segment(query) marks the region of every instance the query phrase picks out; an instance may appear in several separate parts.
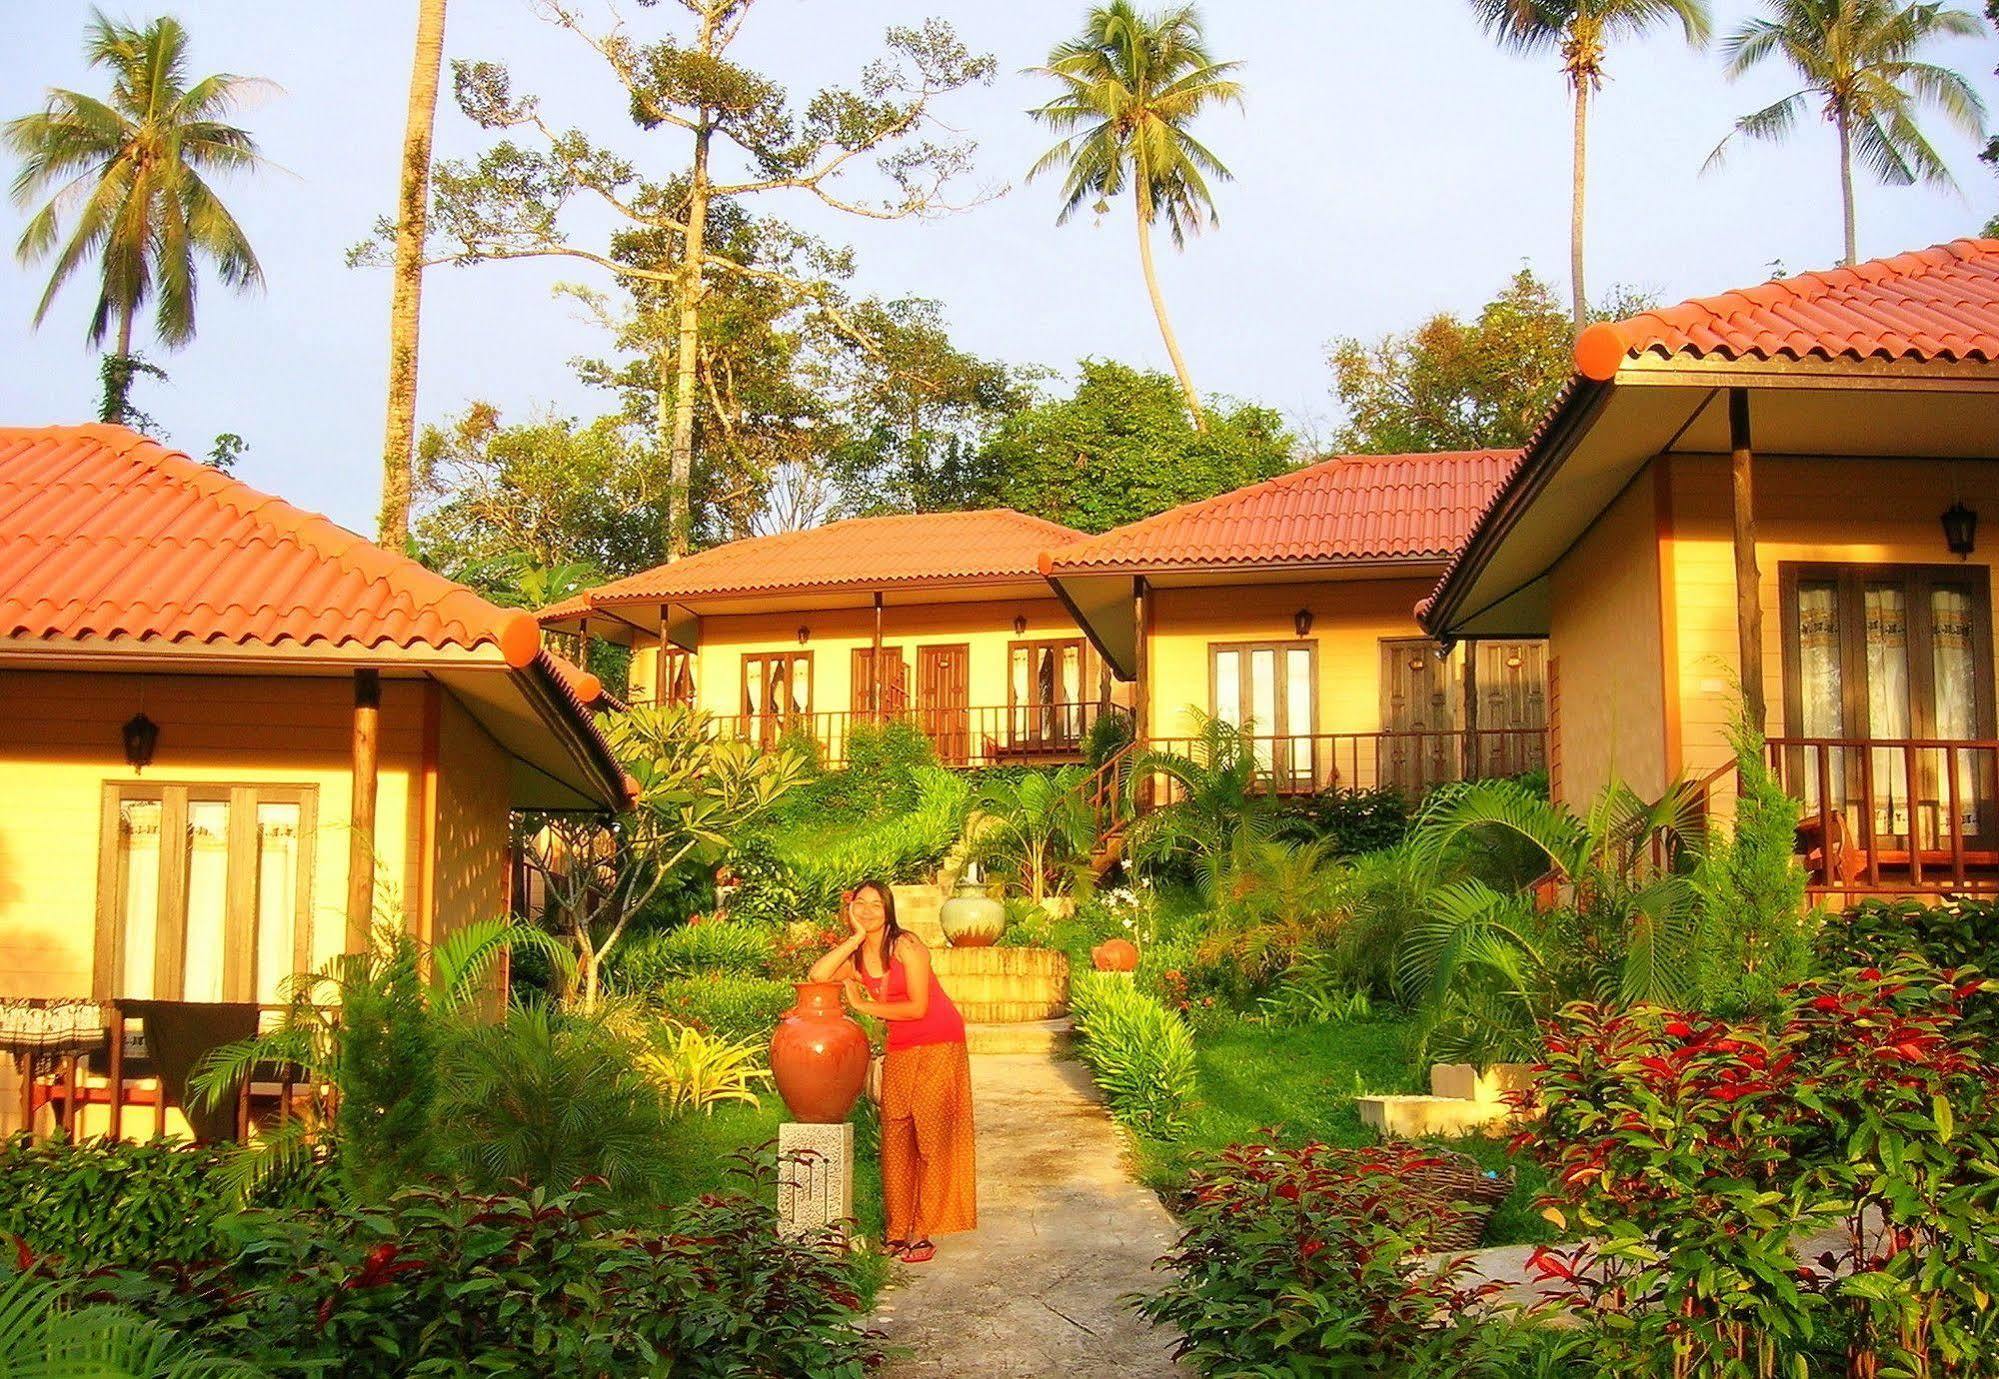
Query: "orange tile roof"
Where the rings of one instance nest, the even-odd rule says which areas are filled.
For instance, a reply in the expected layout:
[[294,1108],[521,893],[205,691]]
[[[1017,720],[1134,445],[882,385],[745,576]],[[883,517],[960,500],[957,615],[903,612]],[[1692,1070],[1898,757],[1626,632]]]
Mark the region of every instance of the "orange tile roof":
[[855,518],[811,529],[737,540],[612,582],[542,610],[543,622],[575,615],[590,607],[708,597],[827,590],[857,590],[1037,578],[1037,558],[1043,550],[1078,539],[1081,534],[1061,525],[1007,509]]
[[[537,661],[539,628],[528,613],[502,609],[402,555],[383,550],[321,516],[303,511],[119,426],[0,427],[0,638],[343,649],[381,653],[470,652],[491,646],[515,668]],[[568,687],[584,687],[578,671]]]
[[1590,379],[1608,380],[1624,360],[1644,355],[1739,360],[1865,359],[1999,362],[1999,239],[1962,239],[1946,244],[1842,268],[1806,273],[1589,327],[1576,343],[1577,369]]
[[1335,457],[1210,499],[1178,507],[1050,553],[1042,567],[1049,574],[1257,565],[1296,562],[1360,562],[1441,559],[1451,556],[1517,459],[1518,451],[1495,449],[1427,454]]

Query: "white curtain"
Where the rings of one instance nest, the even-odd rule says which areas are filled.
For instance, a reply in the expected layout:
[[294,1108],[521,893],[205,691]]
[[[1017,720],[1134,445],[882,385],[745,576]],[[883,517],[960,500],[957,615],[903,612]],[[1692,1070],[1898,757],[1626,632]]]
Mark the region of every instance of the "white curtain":
[[1289,772],[1296,783],[1309,783],[1312,777],[1314,743],[1310,737],[1314,723],[1313,698],[1315,689],[1311,672],[1312,653],[1308,648],[1294,647],[1285,652],[1285,711],[1284,731],[1291,735],[1287,748]]
[[224,999],[224,960],[227,938],[229,844],[229,805],[222,801],[190,801],[187,807],[186,928],[182,999],[189,1001],[220,1001]]
[[1015,742],[1030,740],[1035,711],[1032,691],[1032,647],[1020,646],[1012,649],[1010,661],[1010,690],[1014,711],[1011,737]]
[[157,945],[162,806],[158,801],[127,800],[120,803],[118,858],[123,977],[118,995],[134,999],[150,999],[154,994]]
[[1222,650],[1214,653],[1215,705],[1214,716],[1220,720],[1240,727],[1243,717],[1241,696],[1241,652],[1236,650]]
[[257,899],[256,904],[257,947],[256,1000],[267,1004],[282,1000],[281,985],[297,966],[295,943],[296,938],[300,807],[292,803],[265,803],[258,807]]
[[[1874,738],[1906,738],[1911,734],[1906,595],[1899,585],[1869,585],[1864,592],[1868,686],[1869,735]],[[1907,782],[1907,765],[1903,748],[1871,748],[1876,806],[1875,830],[1906,836],[1911,816]]]
[[[1975,685],[1972,598],[1966,590],[1938,587],[1931,592],[1932,668],[1935,687],[1935,735],[1942,738],[1971,739],[1976,738]],[[1947,809],[1950,800],[1948,770],[1956,774],[1959,822],[1966,832],[1982,832],[1974,755],[1969,751],[1937,755],[1951,760],[1938,762],[1939,809]]]
[[[1801,721],[1796,730],[1804,737],[1837,738],[1844,736],[1841,645],[1836,588],[1833,584],[1801,585],[1798,592]],[[1804,802],[1809,812],[1820,804],[1819,758],[1816,749],[1806,748],[1804,752]],[[1830,803],[1837,807],[1844,803],[1844,771],[1839,750],[1828,751]]]
[[1249,713],[1257,739],[1255,750],[1260,765],[1268,771],[1273,765],[1271,735],[1278,731],[1278,663],[1276,651],[1269,649],[1253,649],[1250,653],[1250,696]]

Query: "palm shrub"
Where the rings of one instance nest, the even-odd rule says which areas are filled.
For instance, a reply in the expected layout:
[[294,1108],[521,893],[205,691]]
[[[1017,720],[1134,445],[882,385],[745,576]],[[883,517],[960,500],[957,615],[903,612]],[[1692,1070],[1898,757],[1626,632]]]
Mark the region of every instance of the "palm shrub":
[[10,1269],[0,1276],[0,1373],[12,1379],[240,1379],[254,1379],[265,1372],[251,1364],[210,1354],[168,1327],[127,1308],[101,1303],[78,1304],[60,1284],[29,1272]]
[[983,865],[1010,872],[1021,890],[1036,902],[1067,891],[1076,866],[1087,857],[1094,840],[1091,815],[1082,790],[1088,775],[1081,766],[1069,765],[1054,771],[1035,771],[990,780],[978,798],[971,853]]
[[1186,1110],[1195,1093],[1197,1079],[1193,1039],[1184,1021],[1123,974],[1084,972],[1072,977],[1070,996],[1079,1056],[1090,1068],[1114,1115],[1142,1136],[1172,1139],[1184,1128]]
[[1238,834],[1218,881],[1211,927],[1198,943],[1189,977],[1196,995],[1211,991],[1239,1011],[1251,1008],[1274,988],[1284,973],[1308,956],[1332,946],[1345,922],[1345,871],[1336,861],[1330,839],[1298,844]]
[[[1538,1056],[1540,1026],[1567,1003],[1581,998],[1613,1003],[1678,1003],[1689,991],[1698,913],[1697,894],[1689,873],[1704,851],[1704,825],[1697,792],[1682,782],[1656,801],[1644,801],[1620,782],[1606,787],[1581,818],[1509,781],[1482,781],[1443,795],[1424,810],[1411,837],[1412,860],[1423,883],[1423,919],[1403,938],[1398,954],[1397,984],[1417,1004],[1425,1026],[1425,1047],[1435,1056],[1483,1064]],[[1493,834],[1530,845],[1546,869],[1539,883],[1505,890],[1475,876],[1451,876],[1452,859],[1466,843],[1478,844]]]
[[758,1088],[771,1082],[771,1071],[761,1063],[768,1045],[758,1041],[729,1039],[689,1025],[661,1021],[649,1023],[637,1066],[664,1098],[668,1111],[676,1115],[694,1111],[710,1114],[716,1106],[727,1103],[759,1104]]
[[1239,726],[1192,709],[1196,732],[1185,750],[1146,750],[1136,756],[1127,786],[1132,791],[1164,787],[1173,797],[1164,806],[1138,815],[1126,834],[1126,855],[1143,868],[1188,870],[1206,895],[1215,894],[1239,836],[1264,839],[1275,834],[1279,821],[1268,787],[1268,774],[1259,760],[1250,725]]

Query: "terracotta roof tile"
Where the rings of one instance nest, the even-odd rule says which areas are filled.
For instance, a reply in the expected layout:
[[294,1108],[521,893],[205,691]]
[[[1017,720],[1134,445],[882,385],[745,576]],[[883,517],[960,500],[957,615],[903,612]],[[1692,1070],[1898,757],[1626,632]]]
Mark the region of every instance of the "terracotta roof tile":
[[542,610],[543,621],[579,614],[587,607],[711,596],[839,589],[859,589],[1036,577],[1039,552],[1080,538],[1080,532],[1005,508],[977,511],[856,518],[806,530],[738,540],[617,580]]
[[1889,258],[1776,280],[1590,327],[1577,342],[1578,371],[1599,381],[1610,378],[1624,359],[1642,356],[1769,360],[1854,359],[1999,362],[1999,239],[1963,239]]
[[1441,559],[1451,556],[1517,459],[1518,451],[1497,449],[1429,454],[1337,457],[1200,502],[1185,505],[1052,552],[1043,568],[1050,574],[1280,563]]
[[539,636],[534,619],[517,610],[503,610],[404,556],[381,549],[319,515],[303,511],[121,427],[90,425],[0,429],[0,638],[50,641],[106,639],[145,643],[356,648],[400,652],[470,651],[493,646],[516,668],[537,661]]

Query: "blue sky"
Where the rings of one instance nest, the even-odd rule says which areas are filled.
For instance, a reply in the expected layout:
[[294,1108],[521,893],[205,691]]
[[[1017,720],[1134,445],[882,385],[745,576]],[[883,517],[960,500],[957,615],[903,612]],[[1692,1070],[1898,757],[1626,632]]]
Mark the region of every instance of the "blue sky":
[[[1552,57],[1523,58],[1495,49],[1457,0],[1212,0],[1204,8],[1213,49],[1243,62],[1248,109],[1211,118],[1202,134],[1238,175],[1219,195],[1224,224],[1179,255],[1162,246],[1162,280],[1198,385],[1277,406],[1309,435],[1336,421],[1323,354],[1330,338],[1403,329],[1438,309],[1473,310],[1525,262],[1567,291],[1568,96]],[[184,0],[173,9],[193,32],[196,69],[263,75],[283,88],[242,116],[282,171],[228,186],[227,195],[263,258],[270,289],[248,299],[207,291],[194,346],[162,359],[173,381],[140,397],[176,444],[199,451],[224,430],[249,440],[242,477],[366,531],[376,503],[388,297],[384,274],[346,269],[341,255],[392,202],[415,12],[411,1]],[[999,79],[940,108],[979,148],[977,183],[1004,194],[967,213],[921,224],[873,224],[786,202],[802,225],[856,247],[859,291],[939,298],[963,347],[1015,361],[1065,366],[1088,354],[1165,366],[1141,283],[1128,213],[1055,227],[1056,185],[1021,178],[1049,139],[1022,114],[1046,89],[1021,73],[1077,24],[1078,0],[760,0],[735,54],[802,91],[846,77],[877,50],[883,26],[941,15],[999,63]],[[1734,117],[1788,91],[1776,68],[1730,85],[1714,54],[1696,55],[1666,34],[1616,51],[1592,127],[1590,266],[1593,294],[1620,283],[1670,300],[1760,281],[1777,259],[1794,272],[1834,262],[1840,235],[1833,135],[1815,120],[1786,146],[1743,146],[1722,171],[1701,177],[1700,164]],[[551,286],[592,279],[583,265],[502,264],[432,271],[426,287],[420,415],[434,421],[481,397],[518,419],[545,405],[587,416],[601,401],[574,381],[569,360],[602,350],[602,339]],[[534,18],[525,0],[453,0],[446,57],[503,59],[557,122],[617,133],[626,150],[665,169],[682,151],[669,137],[626,134],[619,104],[588,51]],[[95,361],[82,345],[90,295],[73,286],[38,333],[28,325],[43,279],[0,259],[0,420],[21,424],[87,419],[96,400]],[[1969,141],[1930,121],[1965,193],[1860,185],[1860,249],[1871,257],[1974,233],[1999,205],[1999,187]],[[0,116],[29,112],[50,84],[101,88],[78,56],[86,6],[66,0],[0,0]],[[1966,72],[1999,112],[1999,40],[1941,44],[1933,56]],[[445,96],[437,123],[440,156],[473,153],[483,141]],[[624,7],[641,36],[671,24],[679,9]],[[1720,32],[1753,10],[1750,0],[1714,0]],[[24,216],[3,206],[0,233],[10,250]],[[111,14],[141,20],[156,11],[111,4]]]

